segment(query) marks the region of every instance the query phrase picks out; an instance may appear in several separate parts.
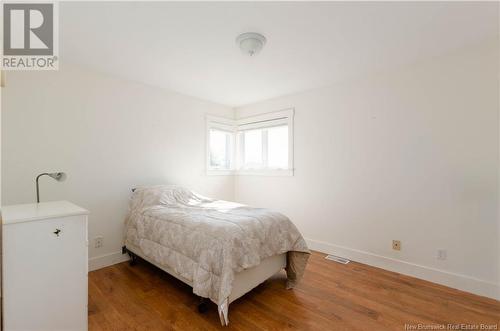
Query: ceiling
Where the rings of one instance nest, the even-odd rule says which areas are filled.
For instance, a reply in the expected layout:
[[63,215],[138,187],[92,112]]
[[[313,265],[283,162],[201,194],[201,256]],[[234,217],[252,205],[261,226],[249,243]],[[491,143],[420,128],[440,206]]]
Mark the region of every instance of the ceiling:
[[[192,2],[60,2],[60,56],[62,63],[74,63],[132,80],[231,106],[239,106],[279,96],[324,86],[353,77],[411,63],[446,53],[489,38],[498,38],[498,3],[458,2],[384,2]],[[267,43],[262,52],[255,57],[244,56],[235,44],[237,34],[249,31],[258,32],[266,36]]]

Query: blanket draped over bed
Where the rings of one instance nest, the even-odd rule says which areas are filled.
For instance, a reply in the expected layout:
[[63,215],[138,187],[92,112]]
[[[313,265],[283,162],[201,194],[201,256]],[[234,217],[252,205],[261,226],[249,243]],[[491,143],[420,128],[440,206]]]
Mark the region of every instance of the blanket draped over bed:
[[257,266],[262,259],[287,252],[287,288],[293,287],[302,277],[309,255],[309,251],[304,239],[291,221],[282,214],[265,209],[251,207],[226,201],[208,199],[181,187],[168,185],[136,189],[131,198],[129,214],[126,221],[125,242],[140,248],[145,256],[169,268],[185,279],[192,283],[194,293],[202,297],[209,298],[219,306],[223,304],[231,292],[235,274],[245,269]]

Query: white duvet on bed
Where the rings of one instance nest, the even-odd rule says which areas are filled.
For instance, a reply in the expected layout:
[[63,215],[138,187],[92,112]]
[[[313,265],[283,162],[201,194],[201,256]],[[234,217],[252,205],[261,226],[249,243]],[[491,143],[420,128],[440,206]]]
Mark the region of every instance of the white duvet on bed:
[[231,292],[235,274],[241,270],[259,265],[260,261],[268,257],[288,252],[287,265],[288,287],[292,287],[302,276],[309,254],[307,246],[302,236],[292,222],[282,214],[262,208],[254,208],[230,202],[205,198],[181,187],[168,185],[142,188],[136,189],[131,198],[129,213],[126,222],[125,242],[140,248],[143,254],[157,263],[166,266],[193,284],[193,292],[199,296],[209,298],[219,306],[225,302]]

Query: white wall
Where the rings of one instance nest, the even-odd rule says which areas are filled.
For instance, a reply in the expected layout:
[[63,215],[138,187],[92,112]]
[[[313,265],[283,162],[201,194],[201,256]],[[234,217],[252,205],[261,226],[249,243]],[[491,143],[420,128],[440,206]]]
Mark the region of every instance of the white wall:
[[[233,117],[233,111],[226,107],[66,65],[58,72],[10,72],[2,98],[2,204],[31,202],[35,201],[34,176],[43,171],[66,171],[69,176],[66,182],[58,183],[43,177],[41,185],[42,200],[68,199],[91,210],[89,238],[104,235],[104,247],[100,249],[89,248],[94,267],[119,259],[123,224],[130,188],[136,185],[168,182],[181,183],[207,195],[276,209],[290,216],[314,248],[489,296],[498,290],[499,264],[498,186],[499,180],[498,51],[495,43],[391,72],[307,92],[283,97],[236,109],[236,116],[242,117],[291,107],[295,108],[295,177],[205,176],[205,113]],[[448,249],[448,259],[443,262],[436,259],[437,248]],[[391,250],[391,239],[401,239],[403,248],[401,252]]]
[[[499,154],[498,43],[481,45],[458,53],[391,72],[307,92],[286,96],[237,109],[237,118],[291,107],[295,108],[295,177],[263,177],[241,176],[236,179],[236,200],[253,205],[269,207],[284,212],[293,220],[314,248],[489,296],[497,292],[499,255],[497,219]],[[442,248],[448,251],[447,261],[436,260],[437,250]],[[392,251],[392,239],[402,240],[402,251]]]
[[69,175],[66,182],[58,183],[46,177],[41,179],[41,201],[64,199],[72,201],[90,210],[89,227],[89,239],[99,235],[104,235],[104,247],[95,250],[90,242],[90,257],[112,254],[103,259],[91,262],[92,268],[120,257],[118,253],[122,244],[122,227],[131,187],[142,184],[177,183],[193,188],[203,194],[229,200],[233,198],[234,181],[232,177],[205,176],[205,113],[231,117],[234,113],[230,108],[184,96],[153,87],[128,82],[67,65],[62,66],[59,72],[9,72],[7,86],[3,89],[2,110],[2,205],[35,202],[34,178],[39,173],[47,171],[65,171]]

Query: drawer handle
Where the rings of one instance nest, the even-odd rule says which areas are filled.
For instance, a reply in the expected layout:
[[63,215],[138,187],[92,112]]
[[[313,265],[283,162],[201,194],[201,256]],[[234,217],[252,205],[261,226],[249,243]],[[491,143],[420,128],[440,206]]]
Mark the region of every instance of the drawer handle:
[[58,235],[62,232],[61,231],[60,229],[56,229],[56,231],[52,232],[58,237],[60,236]]

